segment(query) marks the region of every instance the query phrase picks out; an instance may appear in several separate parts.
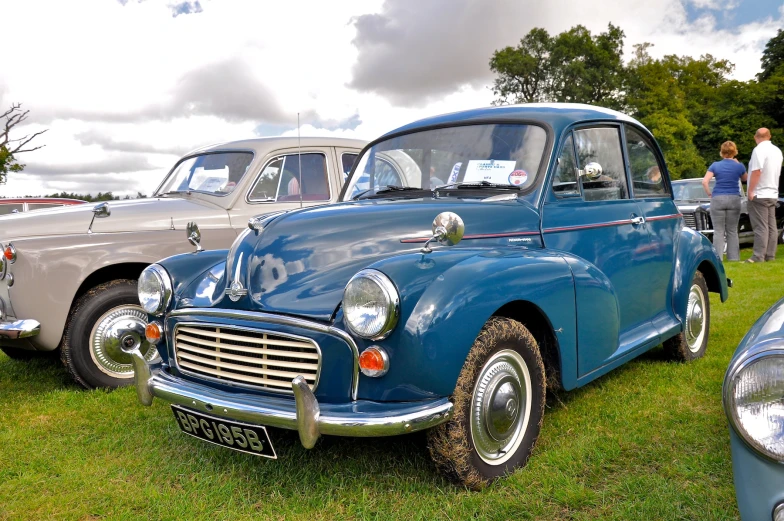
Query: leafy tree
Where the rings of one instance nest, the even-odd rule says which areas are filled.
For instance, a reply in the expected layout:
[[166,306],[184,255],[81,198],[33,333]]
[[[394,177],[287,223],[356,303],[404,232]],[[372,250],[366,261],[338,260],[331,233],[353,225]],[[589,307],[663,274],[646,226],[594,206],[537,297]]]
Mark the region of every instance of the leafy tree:
[[508,47],[494,52],[490,62],[490,69],[498,75],[494,82],[493,91],[496,96],[495,105],[526,102],[582,102],[614,107],[619,107],[624,74],[622,52],[624,32],[610,23],[606,32],[593,36],[588,29],[580,25],[556,36],[550,36],[545,29],[535,28],[522,38],[518,47]]
[[14,103],[6,112],[0,115],[0,150],[0,184],[5,184],[8,172],[20,172],[24,169],[25,165],[18,162],[15,156],[22,153],[29,152],[42,148],[44,145],[33,147],[28,147],[32,140],[39,136],[48,130],[45,130],[26,135],[20,138],[11,139],[11,132],[13,128],[25,121],[28,117],[29,111],[23,111],[20,104]]
[[778,70],[784,65],[784,29],[779,29],[777,35],[772,38],[767,43],[762,55],[762,71],[757,75],[757,79],[761,82],[767,80]]

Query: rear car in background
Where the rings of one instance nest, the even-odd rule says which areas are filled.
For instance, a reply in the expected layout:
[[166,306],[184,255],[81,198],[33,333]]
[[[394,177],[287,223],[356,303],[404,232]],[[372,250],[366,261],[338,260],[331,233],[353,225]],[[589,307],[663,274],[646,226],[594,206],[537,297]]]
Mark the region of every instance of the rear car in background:
[[723,395],[724,407],[730,426],[730,435],[735,487],[742,521],[768,520],[784,521],[784,299],[780,299],[751,328],[741,342],[730,363],[724,382]]
[[82,204],[86,201],[76,199],[58,198],[8,198],[6,199],[0,199],[0,215],[32,211],[41,209],[56,208],[66,206]]
[[[711,199],[704,191],[701,178],[672,181],[673,195],[676,204],[684,218],[685,225],[702,233],[712,240],[713,226],[710,214],[710,203]],[[740,188],[741,196],[741,212],[738,226],[739,244],[752,244],[754,239],[753,231],[748,211],[748,201],[742,184]],[[780,197],[776,207],[776,215],[779,243],[784,243],[784,198]],[[710,182],[711,190],[715,184],[715,178]]]

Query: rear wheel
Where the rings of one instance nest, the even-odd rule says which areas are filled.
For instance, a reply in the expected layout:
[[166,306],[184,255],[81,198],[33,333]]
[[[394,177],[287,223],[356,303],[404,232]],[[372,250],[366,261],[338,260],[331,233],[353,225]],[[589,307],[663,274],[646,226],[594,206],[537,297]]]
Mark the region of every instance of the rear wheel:
[[710,322],[710,305],[707,284],[702,274],[698,270],[695,274],[690,287],[687,304],[683,330],[680,334],[664,342],[664,347],[672,359],[685,362],[695,360],[704,356],[708,342]]
[[[136,281],[130,280],[116,280],[94,287],[77,300],[69,318],[62,344],[61,357],[73,379],[85,388],[113,388],[131,384],[133,380],[133,369],[130,357],[120,349],[118,331],[127,328],[131,324],[139,325],[143,329],[147,321],[147,314],[139,305]],[[141,349],[147,359],[152,361],[157,355],[157,351],[146,342],[142,342]]]
[[477,338],[460,373],[454,395],[454,413],[451,419],[428,432],[428,444],[431,455],[437,466],[452,480],[471,489],[480,489],[492,481],[525,465],[538,437],[544,412],[546,379],[543,362],[536,341],[527,328],[515,320],[493,317],[484,327]]

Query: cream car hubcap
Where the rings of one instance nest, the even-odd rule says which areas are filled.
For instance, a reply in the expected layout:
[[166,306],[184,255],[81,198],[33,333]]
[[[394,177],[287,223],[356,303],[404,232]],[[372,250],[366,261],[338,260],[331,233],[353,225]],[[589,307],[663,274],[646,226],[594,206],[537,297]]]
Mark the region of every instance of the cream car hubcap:
[[473,393],[470,428],[473,444],[479,457],[488,464],[495,465],[503,464],[515,453],[522,441],[530,418],[532,393],[531,380],[527,366],[520,354],[512,350],[503,350],[493,355],[482,368]]
[[122,305],[111,309],[102,315],[96,322],[90,334],[90,354],[93,361],[100,371],[114,378],[128,379],[133,377],[133,369],[130,356],[123,352],[122,347],[129,348],[131,343],[138,345],[142,353],[149,362],[158,356],[157,350],[149,345],[144,338],[144,331],[147,321],[147,314],[140,306],[128,305]]
[[686,325],[686,340],[690,351],[694,353],[698,352],[702,345],[705,333],[706,319],[705,313],[706,313],[705,297],[700,287],[695,283],[690,290],[687,308]]

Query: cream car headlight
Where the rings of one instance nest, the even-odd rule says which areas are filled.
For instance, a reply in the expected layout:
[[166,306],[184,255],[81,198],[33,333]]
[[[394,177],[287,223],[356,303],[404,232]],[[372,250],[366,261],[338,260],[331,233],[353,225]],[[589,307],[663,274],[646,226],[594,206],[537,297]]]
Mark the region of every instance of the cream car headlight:
[[733,427],[746,443],[765,457],[784,463],[784,350],[762,352],[747,359],[733,369],[725,386],[725,408]]
[[165,269],[159,265],[153,264],[145,269],[140,276],[138,280],[138,294],[140,303],[142,307],[147,313],[155,315],[162,315],[166,310],[171,299],[172,291],[171,279]]
[[358,336],[366,339],[379,340],[387,337],[394,328],[397,322],[399,313],[399,295],[394,285],[387,276],[377,270],[367,269],[359,272],[348,282],[344,291],[343,302],[344,316],[349,329]]

